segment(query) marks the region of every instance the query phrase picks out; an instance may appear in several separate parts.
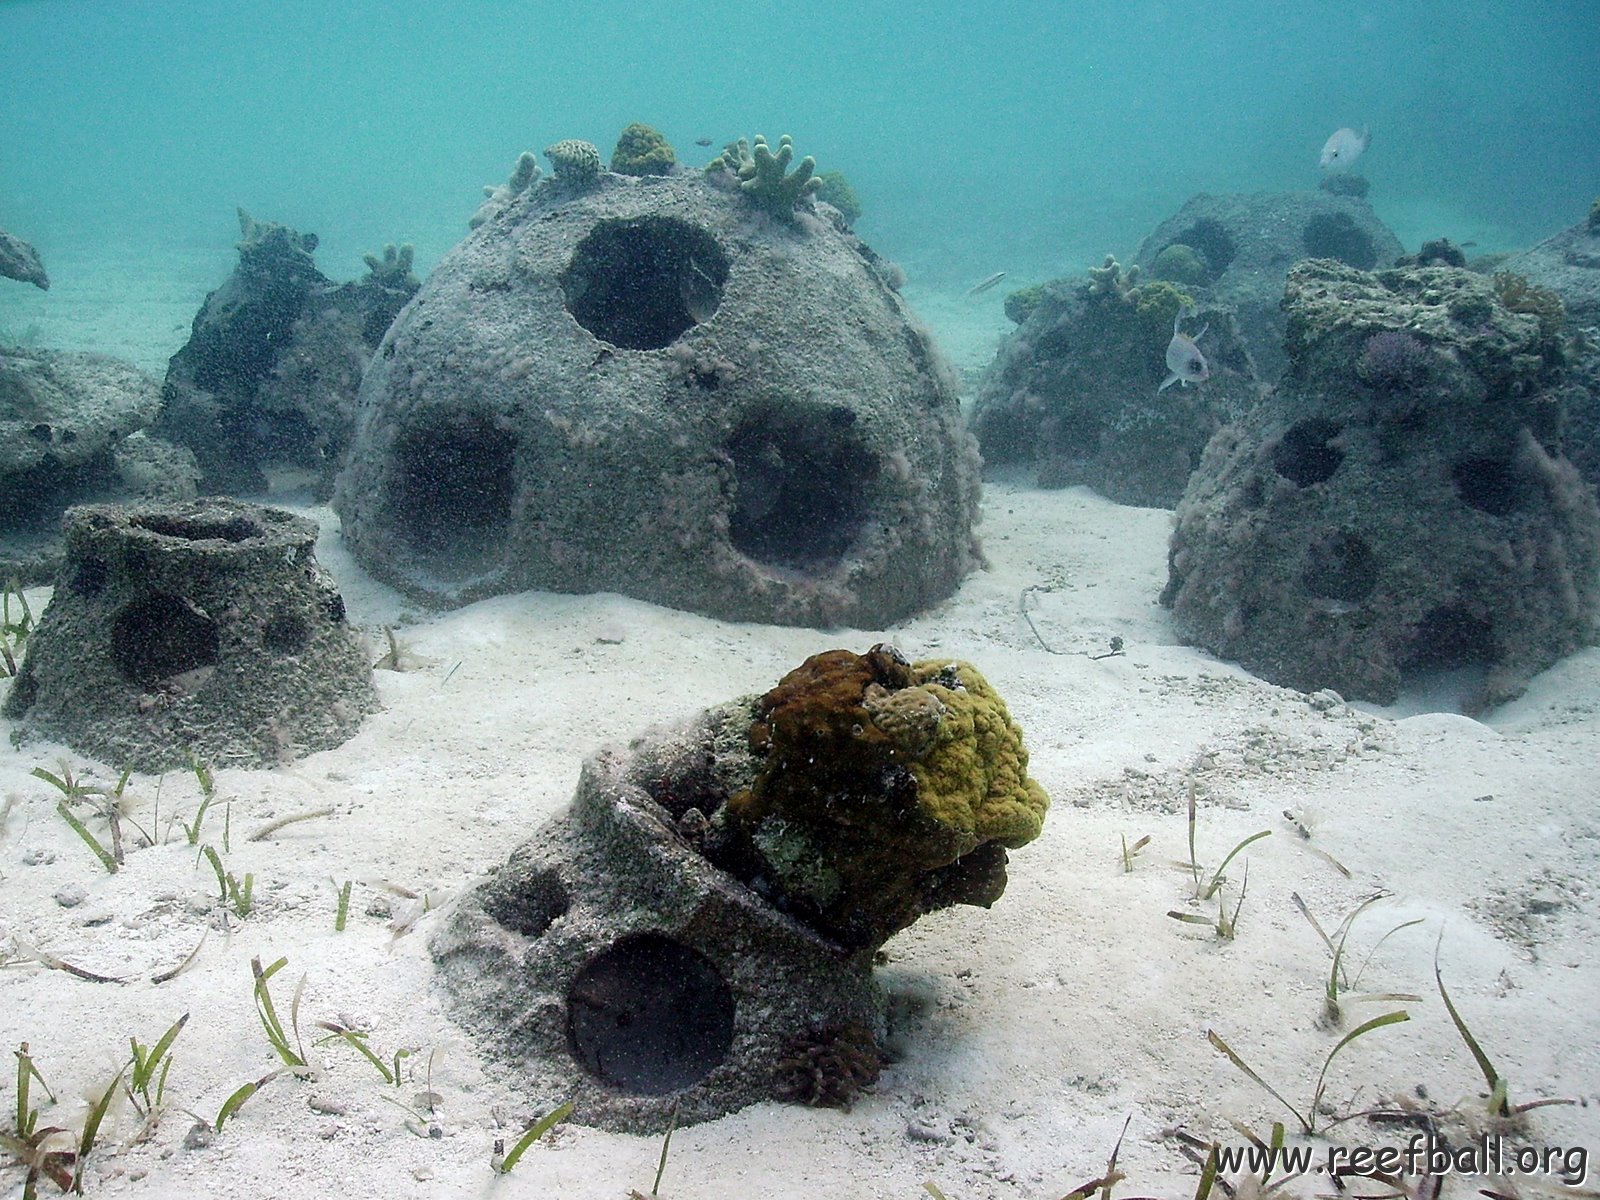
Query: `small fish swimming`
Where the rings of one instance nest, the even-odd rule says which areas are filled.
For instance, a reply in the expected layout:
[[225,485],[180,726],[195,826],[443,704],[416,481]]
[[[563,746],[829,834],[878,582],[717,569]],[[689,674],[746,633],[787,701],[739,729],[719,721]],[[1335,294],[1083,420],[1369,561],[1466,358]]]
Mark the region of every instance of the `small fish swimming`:
[[968,291],[967,296],[975,296],[990,290],[999,284],[1006,276],[1007,272],[1000,271],[987,276]]
[[1369,145],[1371,138],[1370,130],[1363,128],[1359,133],[1348,127],[1342,127],[1329,137],[1322,151],[1320,165],[1325,170],[1348,170]]
[[1196,343],[1205,333],[1210,325],[1203,326],[1200,332],[1191,337],[1180,332],[1180,323],[1187,310],[1181,310],[1174,318],[1173,335],[1166,351],[1165,361],[1169,373],[1158,388],[1158,394],[1174,383],[1183,385],[1198,384],[1210,378],[1209,365]]
[[702,138],[697,138],[695,144],[702,147],[708,147],[713,144],[712,139],[708,137],[700,137]]

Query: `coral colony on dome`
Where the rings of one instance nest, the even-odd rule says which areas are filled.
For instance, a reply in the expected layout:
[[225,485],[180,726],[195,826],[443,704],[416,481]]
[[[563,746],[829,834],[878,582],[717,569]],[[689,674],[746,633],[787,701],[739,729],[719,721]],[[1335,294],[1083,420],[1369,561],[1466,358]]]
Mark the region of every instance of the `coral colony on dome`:
[[419,6],[400,23],[278,5],[269,27],[224,3],[209,23],[161,5],[0,4],[0,735],[0,1044],[12,1051],[0,1121],[0,1195],[477,1197],[514,1172],[517,1195],[680,1197],[1404,1197],[1593,1195],[1600,942],[1594,764],[1600,761],[1600,187],[1594,22],[1579,4],[1461,13],[1438,1],[1290,18],[1270,6],[1082,5],[1050,22],[1015,7],[818,8],[776,29],[760,7],[656,6],[645,23],[556,8]]

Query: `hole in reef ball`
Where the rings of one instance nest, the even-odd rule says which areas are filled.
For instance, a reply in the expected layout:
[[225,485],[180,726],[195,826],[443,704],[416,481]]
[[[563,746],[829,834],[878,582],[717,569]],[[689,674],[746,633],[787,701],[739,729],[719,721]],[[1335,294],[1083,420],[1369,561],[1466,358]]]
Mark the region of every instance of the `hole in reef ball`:
[[268,619],[263,629],[263,643],[269,651],[279,654],[292,654],[301,651],[309,644],[311,637],[310,629],[305,619],[298,613],[285,610],[276,613]]
[[735,484],[734,507],[730,521],[730,538],[736,550],[764,565],[810,572],[829,568],[842,558],[859,533],[867,506],[866,486],[878,473],[876,458],[861,445],[853,424],[840,423],[830,412],[771,410],[747,418],[734,432],[725,448],[732,464]]
[[1371,270],[1377,263],[1377,250],[1370,236],[1345,212],[1319,213],[1308,220],[1302,234],[1302,244],[1308,257],[1334,259],[1361,270]]
[[555,871],[541,871],[503,892],[493,892],[484,899],[484,910],[501,926],[528,937],[537,937],[543,934],[555,920],[567,913],[570,904],[569,895]]
[[1302,580],[1308,592],[1313,596],[1350,603],[1359,603],[1371,596],[1378,583],[1378,560],[1368,544],[1359,536],[1345,532],[1336,532],[1317,539],[1307,547]]
[[1408,653],[1401,665],[1401,671],[1444,670],[1493,664],[1500,656],[1491,626],[1485,621],[1473,615],[1457,602],[1434,607],[1425,614],[1413,632]]
[[220,640],[215,624],[180,598],[167,594],[156,594],[126,605],[114,620],[111,636],[111,656],[118,670],[125,678],[147,688],[176,674],[216,664]]
[[163,536],[186,541],[219,540],[237,543],[264,536],[265,532],[259,524],[246,517],[208,518],[201,516],[183,516],[163,514],[149,514],[132,517],[129,522],[131,526],[148,530]]
[[388,511],[418,565],[446,579],[468,578],[497,566],[510,525],[516,446],[514,435],[480,414],[439,411],[405,430],[398,439],[387,491]]
[[1173,238],[1172,242],[1187,245],[1198,253],[1208,271],[1207,283],[1213,283],[1229,268],[1237,253],[1235,241],[1221,222],[1213,218],[1203,217]]
[[1340,433],[1340,425],[1323,418],[1308,418],[1297,422],[1287,430],[1272,452],[1273,467],[1281,476],[1302,487],[1325,481],[1335,473],[1344,458],[1343,451],[1329,443]]
[[733,1040],[735,1003],[732,991],[705,956],[663,935],[648,933],[622,938],[587,964],[574,979],[568,991],[568,1032],[571,1051],[588,1072],[609,1084],[633,1095],[665,1095],[696,1083],[725,1060]]
[[1531,498],[1527,481],[1518,474],[1509,459],[1494,457],[1468,457],[1452,463],[1451,474],[1454,485],[1462,501],[1471,507],[1494,516],[1506,516],[1527,506]]
[[716,313],[729,272],[728,259],[710,232],[676,218],[649,216],[640,218],[602,220],[581,240],[560,279],[568,310],[582,327],[602,340],[625,349],[661,349]]

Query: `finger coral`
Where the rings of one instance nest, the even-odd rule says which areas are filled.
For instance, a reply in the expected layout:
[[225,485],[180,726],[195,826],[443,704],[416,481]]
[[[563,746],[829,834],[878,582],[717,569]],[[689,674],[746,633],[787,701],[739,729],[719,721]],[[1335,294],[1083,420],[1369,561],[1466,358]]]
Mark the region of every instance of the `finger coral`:
[[790,135],[781,135],[776,153],[770,148],[764,136],[757,134],[752,145],[742,138],[726,147],[720,161],[723,168],[738,176],[742,192],[755,204],[773,216],[792,222],[796,205],[824,187],[824,180],[815,174],[815,160],[810,156],[803,158],[792,174],[787,171],[794,154]]

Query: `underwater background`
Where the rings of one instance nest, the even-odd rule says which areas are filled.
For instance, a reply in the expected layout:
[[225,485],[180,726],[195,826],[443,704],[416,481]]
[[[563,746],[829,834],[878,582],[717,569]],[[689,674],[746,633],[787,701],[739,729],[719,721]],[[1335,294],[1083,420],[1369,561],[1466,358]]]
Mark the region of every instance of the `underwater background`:
[[502,180],[519,152],[578,137],[608,149],[632,120],[660,127],[690,164],[738,135],[790,133],[821,170],[843,170],[862,199],[861,235],[923,286],[963,286],[999,269],[1019,283],[1076,270],[1111,250],[1122,254],[1193,193],[1314,188],[1322,142],[1341,125],[1373,130],[1363,162],[1376,210],[1409,247],[1441,234],[1488,251],[1522,247],[1568,225],[1587,208],[1600,178],[1600,135],[1593,90],[1600,73],[1600,23],[1593,0],[1306,3],[959,3],[589,2],[558,4],[479,0],[416,7],[371,3],[38,0],[0,4],[4,78],[0,91],[0,224],[33,243],[62,283],[91,242],[136,256],[203,247],[216,258],[196,283],[208,287],[232,262],[236,206],[321,236],[320,260],[335,277],[359,271],[362,253],[390,241],[413,241],[423,271],[462,236],[483,184]]

